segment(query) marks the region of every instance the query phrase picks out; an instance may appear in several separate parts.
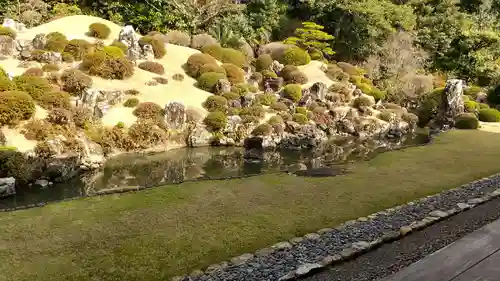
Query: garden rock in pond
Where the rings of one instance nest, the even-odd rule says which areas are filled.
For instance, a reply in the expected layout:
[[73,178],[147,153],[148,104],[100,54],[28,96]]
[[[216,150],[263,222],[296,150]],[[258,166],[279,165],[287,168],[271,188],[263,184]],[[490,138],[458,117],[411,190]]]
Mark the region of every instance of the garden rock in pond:
[[212,137],[212,135],[207,129],[205,125],[201,124],[196,124],[190,131],[188,136],[187,141],[189,147],[199,147],[206,146],[210,145]]
[[286,132],[283,136],[283,138],[279,144],[281,148],[297,150],[300,149],[315,148],[319,147],[324,142],[328,139],[326,133],[318,128],[314,125],[310,124],[302,125],[297,124],[296,122],[288,121],[286,124]]
[[15,185],[16,180],[12,177],[7,177],[9,178],[0,178],[0,198],[5,197],[16,194]]

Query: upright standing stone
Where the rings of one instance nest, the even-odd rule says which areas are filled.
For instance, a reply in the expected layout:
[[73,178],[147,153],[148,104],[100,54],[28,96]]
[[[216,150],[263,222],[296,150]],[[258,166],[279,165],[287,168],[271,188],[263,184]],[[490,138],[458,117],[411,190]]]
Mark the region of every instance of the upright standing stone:
[[465,87],[465,81],[458,79],[452,79],[447,81],[438,114],[432,125],[433,129],[447,130],[453,127],[455,122],[454,121],[456,117],[464,112],[463,91]]

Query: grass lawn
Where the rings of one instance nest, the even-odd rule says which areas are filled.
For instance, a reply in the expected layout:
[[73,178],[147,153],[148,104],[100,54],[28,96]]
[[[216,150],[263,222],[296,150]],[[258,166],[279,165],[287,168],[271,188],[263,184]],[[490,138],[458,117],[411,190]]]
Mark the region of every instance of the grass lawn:
[[453,131],[440,136],[432,145],[385,153],[368,162],[354,164],[353,174],[332,178],[304,178],[285,175],[268,175],[238,180],[197,182],[156,188],[141,192],[82,199],[35,209],[0,214],[0,281],[65,281],[70,280],[95,281],[157,281],[236,256],[287,239],[362,216],[427,195],[451,188],[500,171],[500,134],[477,131]]

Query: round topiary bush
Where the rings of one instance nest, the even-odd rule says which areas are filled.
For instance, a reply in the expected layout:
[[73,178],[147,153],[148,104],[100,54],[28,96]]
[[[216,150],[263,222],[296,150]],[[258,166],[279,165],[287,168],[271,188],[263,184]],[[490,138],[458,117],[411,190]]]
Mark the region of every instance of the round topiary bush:
[[308,111],[307,108],[303,107],[296,107],[295,109],[295,113],[299,113],[307,116]]
[[147,71],[161,75],[165,74],[165,70],[162,64],[156,62],[148,61],[144,61],[138,65],[139,68]]
[[480,109],[478,112],[478,117],[480,121],[487,122],[500,122],[500,111],[496,110],[498,109],[488,108],[484,108],[486,109]]
[[217,61],[211,56],[207,54],[192,54],[188,59],[185,66],[186,72],[189,76],[193,77],[197,77],[200,75],[199,72],[200,68],[204,65],[209,64],[217,64]]
[[187,47],[190,46],[191,42],[191,36],[188,34],[184,32],[176,30],[172,30],[168,32],[167,32],[165,36],[166,43],[168,43]]
[[489,108],[491,107],[487,104],[483,103],[478,103],[479,109]]
[[203,47],[209,45],[217,44],[218,43],[216,39],[210,35],[205,33],[201,34],[198,34],[193,36],[191,42],[191,48],[197,49],[199,50]]
[[54,108],[58,108],[71,109],[70,96],[67,92],[57,91],[51,91],[53,92],[48,92],[42,95],[39,101],[40,105],[46,109],[50,110]]
[[292,65],[296,66],[305,65],[309,63],[311,59],[307,51],[304,50],[297,47],[291,47],[293,48],[289,48],[284,51],[283,58],[281,62],[286,65]]
[[302,124],[307,124],[308,122],[309,121],[307,116],[303,114],[299,113],[296,113],[292,115],[292,121],[297,122],[299,124],[304,125]]
[[343,62],[338,62],[337,65],[339,67],[346,73],[351,76],[359,76],[363,75],[365,71],[364,70],[353,65],[349,63]]
[[288,111],[288,106],[282,102],[276,102],[271,105],[271,107],[272,109],[278,111]]
[[184,80],[184,75],[180,73],[177,73],[173,75],[172,78],[173,80],[178,81],[179,81],[179,82]]
[[100,39],[107,39],[109,36],[111,32],[111,29],[106,25],[102,23],[92,23],[89,27],[89,33],[88,31],[89,36],[91,36]]
[[47,34],[46,39],[46,43],[44,47],[45,50],[55,52],[63,52],[65,48],[69,42],[65,35],[59,32],[52,32]]
[[123,54],[126,54],[128,51],[128,46],[124,43],[120,41],[116,40],[114,40],[110,46],[118,47],[118,48],[122,50]]
[[72,111],[72,119],[76,126],[80,128],[86,129],[91,122],[92,118],[92,113],[89,108],[81,107],[77,107],[79,108],[74,108]]
[[257,136],[268,136],[273,132],[273,128],[270,124],[266,123],[263,123],[259,125],[252,131],[252,135]]
[[240,84],[236,84],[231,87],[231,92],[233,92],[239,95],[240,96],[242,96],[250,92],[251,88],[250,85],[242,83],[238,83]]
[[64,62],[71,63],[75,61],[75,59],[72,54],[71,54],[67,52],[63,52],[62,54],[61,52],[62,61]]
[[262,78],[263,79],[269,79],[269,78],[273,79],[278,77],[278,75],[274,72],[270,70],[264,70],[261,72]]
[[216,112],[211,112],[204,118],[203,123],[213,131],[219,131],[225,128],[227,124],[227,117],[224,112],[218,111],[214,111]]
[[285,65],[284,67],[279,74],[279,76],[283,78],[285,81],[290,80],[290,74],[296,71],[299,71],[298,67],[293,65]]
[[94,75],[99,76],[106,79],[118,79],[122,80],[131,77],[134,73],[134,66],[131,61],[125,58],[114,58],[102,51],[98,51],[86,55],[82,63],[82,68],[86,70],[90,75]]
[[357,108],[364,107],[369,107],[374,105],[373,100],[366,96],[362,96],[357,98],[353,101],[353,107]]
[[123,105],[126,107],[135,107],[139,104],[139,100],[136,98],[130,98],[126,100]]
[[482,88],[478,86],[473,85],[464,89],[464,95],[469,96],[472,100],[476,100],[477,96],[481,91],[482,93]]
[[241,51],[230,48],[224,48],[223,51],[221,60],[223,63],[227,63],[232,64],[238,67],[242,67],[246,65],[247,65],[246,57]]
[[58,125],[68,125],[71,121],[71,114],[67,109],[59,108],[54,108],[49,112],[48,117],[47,119],[50,123]]
[[116,58],[122,58],[126,55],[125,54],[121,48],[114,46],[104,46],[102,50],[105,53],[111,57]]
[[384,100],[386,97],[386,92],[378,89],[376,88],[372,88],[370,92],[368,93],[367,94],[373,97],[374,97],[375,101]]
[[155,120],[164,115],[164,110],[157,104],[153,102],[143,102],[138,105],[133,112],[134,115],[139,118]]
[[8,36],[14,39],[16,38],[16,31],[8,27],[0,26],[0,36]]
[[284,87],[283,92],[284,97],[289,99],[295,102],[298,102],[302,97],[302,89],[300,85],[296,84],[289,84]]
[[225,111],[227,107],[227,99],[222,96],[212,95],[214,96],[210,96],[203,102],[203,106],[207,111],[212,112],[218,111],[225,112]]
[[236,84],[245,82],[244,75],[245,75],[244,70],[233,64],[229,63],[226,63],[221,66],[225,69],[227,78],[231,84]]
[[26,120],[32,117],[35,112],[35,103],[32,97],[28,94],[24,92],[18,91],[7,91],[3,92],[0,92],[0,125],[6,125],[15,124],[21,121]]
[[390,122],[393,116],[394,115],[390,112],[386,111],[383,111],[378,114],[377,118],[387,122]]
[[308,79],[304,72],[298,71],[294,71],[287,75],[287,79],[285,81],[286,83],[293,84],[306,84],[308,81]]
[[224,50],[224,48],[218,44],[213,44],[209,45],[206,45],[201,48],[201,52],[205,54],[211,55],[214,58],[220,61],[222,61]]
[[206,64],[202,66],[199,71],[199,75],[201,75],[208,72],[212,72],[219,73],[225,75],[226,75],[226,69],[225,71],[224,67],[220,66],[217,64]]
[[255,62],[255,65],[256,71],[260,72],[264,70],[271,70],[271,68],[273,61],[271,55],[267,54],[263,54],[259,56]]
[[93,83],[92,79],[81,71],[76,69],[68,69],[63,71],[61,77],[62,87],[64,91],[75,94],[80,94],[84,90],[91,87]]
[[240,95],[236,93],[232,92],[225,92],[227,93],[223,93],[222,95],[225,99],[229,101],[234,100],[238,100],[240,99]]
[[224,79],[227,77],[226,76],[220,73],[210,72],[208,72],[203,74],[198,78],[197,83],[197,87],[203,90],[214,93],[216,89],[216,87],[220,79]]
[[0,76],[0,92],[6,91],[15,90],[16,87],[13,81],[11,81],[8,77],[2,76]]
[[46,64],[42,66],[42,70],[45,72],[55,72],[60,70],[60,69],[59,65],[51,63],[47,64]]
[[256,101],[261,104],[263,105],[270,106],[270,105],[275,103],[277,99],[277,98],[274,94],[270,93],[266,93],[262,94],[256,95]]
[[26,70],[23,74],[25,76],[30,76],[43,77],[44,73],[44,71],[40,68],[33,67],[35,68],[30,68]]
[[277,124],[283,124],[284,122],[283,118],[281,116],[277,115],[273,116],[268,120],[268,123],[272,125]]
[[474,101],[469,100],[464,102],[464,108],[466,112],[474,113],[475,112],[480,109],[478,103]]
[[13,78],[13,82],[15,83],[17,90],[25,92],[29,94],[34,100],[38,101],[44,94],[53,90],[53,88],[50,84],[48,80],[40,77],[35,76],[21,75],[22,76],[17,76]]
[[163,41],[156,37],[152,36],[144,36],[139,39],[139,45],[143,46],[147,44],[151,45],[152,46],[155,58],[158,59],[162,58],[166,55],[166,51],[165,44]]
[[463,113],[455,118],[455,127],[459,129],[478,129],[479,127],[479,121],[475,115],[470,113]]
[[64,60],[64,56],[66,56],[68,60],[68,55],[64,55],[65,53],[70,54],[71,54],[74,60],[82,60],[85,55],[92,49],[92,44],[89,42],[85,40],[79,39],[74,39],[69,41],[64,50],[63,56],[63,60]]
[[258,118],[260,118],[264,117],[265,113],[265,111],[263,107],[259,105],[253,105],[253,106],[242,108],[239,115],[242,116],[252,116]]

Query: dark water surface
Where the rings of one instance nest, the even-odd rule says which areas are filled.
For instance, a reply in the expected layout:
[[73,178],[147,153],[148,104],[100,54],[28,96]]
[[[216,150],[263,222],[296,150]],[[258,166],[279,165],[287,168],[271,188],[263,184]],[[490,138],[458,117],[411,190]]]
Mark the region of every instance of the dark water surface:
[[67,182],[55,184],[49,187],[41,188],[33,186],[29,187],[16,187],[17,195],[6,198],[0,199],[0,209],[11,208],[44,202],[48,203],[69,198],[91,195],[101,190],[128,187],[146,186],[150,187],[196,180],[219,179],[239,177],[288,171],[299,165],[305,165],[309,168],[317,168],[350,162],[367,160],[381,153],[388,151],[426,143],[428,139],[426,135],[417,135],[403,140],[391,142],[374,140],[362,141],[351,139],[339,139],[332,141],[322,149],[297,151],[283,150],[274,151],[265,153],[264,161],[249,163],[243,159],[243,148],[216,148],[212,147],[175,149],[167,152],[152,154],[129,154],[118,156],[107,161],[103,169],[90,173],[83,174]]

